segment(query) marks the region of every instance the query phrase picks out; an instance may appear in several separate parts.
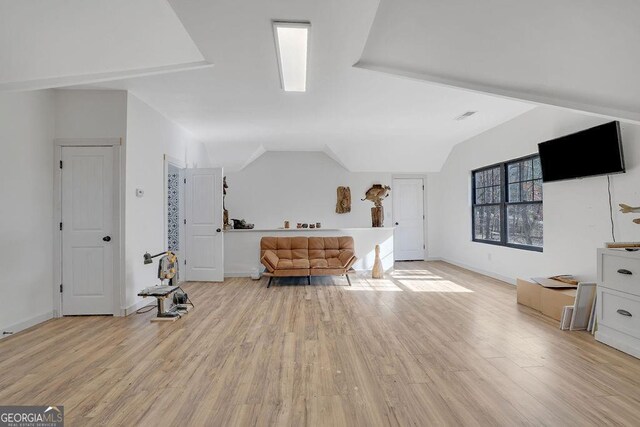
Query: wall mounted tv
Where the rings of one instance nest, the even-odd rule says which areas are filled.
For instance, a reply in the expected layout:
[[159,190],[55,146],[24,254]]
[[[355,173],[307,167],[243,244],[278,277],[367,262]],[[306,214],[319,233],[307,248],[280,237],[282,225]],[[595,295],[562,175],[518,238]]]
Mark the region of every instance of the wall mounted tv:
[[543,182],[550,182],[592,176],[626,172],[625,168],[619,122],[615,121],[538,144],[542,172]]

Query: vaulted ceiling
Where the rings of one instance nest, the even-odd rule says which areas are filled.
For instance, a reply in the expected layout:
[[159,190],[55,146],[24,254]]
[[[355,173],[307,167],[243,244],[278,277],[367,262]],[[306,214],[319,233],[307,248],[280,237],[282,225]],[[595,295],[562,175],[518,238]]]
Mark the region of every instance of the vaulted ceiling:
[[[352,171],[426,172],[439,170],[454,145],[532,109],[535,101],[603,114],[634,113],[637,109],[638,85],[630,76],[637,75],[638,58],[630,52],[638,45],[637,6],[630,0],[616,0],[628,13],[594,0],[556,2],[545,0],[539,7],[506,0],[473,1],[357,0],[242,0],[141,0],[18,2],[0,1],[0,64],[0,89],[31,89],[66,86],[127,89],[206,143],[214,163],[237,170],[267,151],[324,151]],[[307,93],[287,93],[281,90],[271,24],[272,19],[311,21],[308,84]],[[469,110],[478,112],[465,120],[454,119]]]
[[430,82],[454,86],[636,122],[640,122],[640,56],[637,49],[640,44],[640,3],[636,0],[548,0],[526,1],[500,0],[381,0],[376,17],[357,67],[401,75]]

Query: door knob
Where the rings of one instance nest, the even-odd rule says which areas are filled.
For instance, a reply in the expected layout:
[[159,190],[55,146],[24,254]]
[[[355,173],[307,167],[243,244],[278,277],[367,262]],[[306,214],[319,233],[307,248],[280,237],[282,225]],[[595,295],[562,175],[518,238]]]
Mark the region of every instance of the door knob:
[[400,224],[397,222],[395,222],[396,227],[398,225]]
[[102,240],[106,242],[110,242],[111,241],[111,237],[109,236],[104,236]]
[[217,227],[216,232],[221,232],[221,230],[222,229],[218,228]]

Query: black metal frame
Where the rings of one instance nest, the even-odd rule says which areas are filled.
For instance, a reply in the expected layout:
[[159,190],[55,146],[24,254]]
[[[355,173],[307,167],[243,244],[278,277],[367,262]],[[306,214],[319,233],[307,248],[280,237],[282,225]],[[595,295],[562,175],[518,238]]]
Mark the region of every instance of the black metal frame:
[[[524,250],[539,252],[543,252],[543,247],[530,246],[510,243],[507,240],[507,209],[509,205],[544,203],[543,201],[507,202],[508,190],[508,164],[514,163],[534,158],[539,157],[538,153],[529,155],[494,164],[473,170],[471,172],[472,189],[471,196],[471,214],[472,220],[471,237],[473,242]],[[500,241],[496,241],[480,239],[475,239],[475,208],[478,206],[499,206],[500,210]],[[476,204],[476,192],[475,173],[496,168],[500,168],[500,174],[501,180],[500,187],[501,203],[490,203]]]
[[[267,287],[268,288],[271,286],[274,276],[269,276],[269,279]],[[345,274],[346,279],[347,279],[349,287],[350,286],[352,286],[350,278],[348,274]],[[310,277],[312,276],[306,276],[307,278],[307,284],[311,286],[311,282]]]

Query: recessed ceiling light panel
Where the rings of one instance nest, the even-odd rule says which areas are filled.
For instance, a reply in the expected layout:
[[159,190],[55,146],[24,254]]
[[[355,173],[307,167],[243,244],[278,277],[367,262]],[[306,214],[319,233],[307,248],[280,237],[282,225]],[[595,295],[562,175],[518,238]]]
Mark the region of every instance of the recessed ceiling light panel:
[[288,92],[306,92],[308,45],[309,33],[311,25],[309,22],[299,22],[273,21],[273,28],[282,89]]

